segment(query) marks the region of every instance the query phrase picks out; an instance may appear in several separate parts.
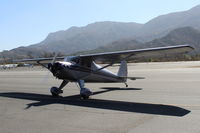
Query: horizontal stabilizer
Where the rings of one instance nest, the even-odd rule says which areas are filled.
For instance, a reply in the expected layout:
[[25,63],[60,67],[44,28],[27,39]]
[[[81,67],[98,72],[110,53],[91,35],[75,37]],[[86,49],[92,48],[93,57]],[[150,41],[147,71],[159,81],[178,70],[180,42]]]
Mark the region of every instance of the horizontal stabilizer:
[[128,79],[132,80],[141,79],[146,79],[143,77],[125,77]]
[[140,79],[145,79],[145,77],[120,77],[120,78],[133,80]]

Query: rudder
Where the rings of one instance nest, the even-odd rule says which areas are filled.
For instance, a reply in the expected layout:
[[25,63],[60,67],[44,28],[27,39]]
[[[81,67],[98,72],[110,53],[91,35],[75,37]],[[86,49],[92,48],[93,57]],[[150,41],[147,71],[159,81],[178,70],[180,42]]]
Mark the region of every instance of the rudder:
[[128,73],[127,68],[127,62],[125,60],[121,61],[121,62],[117,75],[120,77],[127,77]]

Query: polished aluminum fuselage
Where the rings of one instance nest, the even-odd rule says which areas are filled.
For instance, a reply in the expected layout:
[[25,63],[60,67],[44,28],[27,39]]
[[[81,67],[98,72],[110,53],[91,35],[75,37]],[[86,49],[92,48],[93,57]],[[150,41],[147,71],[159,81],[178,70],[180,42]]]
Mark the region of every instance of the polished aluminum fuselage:
[[101,69],[102,67],[98,65],[93,62],[92,61],[91,67],[86,67],[75,64],[68,62],[56,62],[60,64],[60,69],[56,71],[54,76],[55,76],[60,79],[62,79],[73,82],[77,82],[79,80],[83,80],[86,82],[101,82],[105,83],[118,82],[125,82],[126,80],[126,78],[122,77],[120,77],[116,74],[115,74],[108,70],[104,68],[105,69]]

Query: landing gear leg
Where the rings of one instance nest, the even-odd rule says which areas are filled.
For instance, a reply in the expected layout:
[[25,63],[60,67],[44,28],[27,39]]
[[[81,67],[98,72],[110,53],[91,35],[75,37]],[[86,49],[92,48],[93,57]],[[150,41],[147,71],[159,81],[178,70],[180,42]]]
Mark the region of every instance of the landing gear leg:
[[78,82],[80,89],[80,94],[81,98],[86,99],[88,99],[91,94],[92,96],[92,91],[91,93],[90,89],[86,88],[84,88],[85,84],[84,86],[84,80],[78,80]]
[[52,87],[50,90],[50,91],[53,97],[54,96],[56,97],[59,96],[59,94],[63,93],[63,90],[62,90],[68,83],[68,81],[64,80],[63,81],[59,87],[60,88],[56,87]]
[[125,81],[125,83],[124,83],[127,89],[128,85]]

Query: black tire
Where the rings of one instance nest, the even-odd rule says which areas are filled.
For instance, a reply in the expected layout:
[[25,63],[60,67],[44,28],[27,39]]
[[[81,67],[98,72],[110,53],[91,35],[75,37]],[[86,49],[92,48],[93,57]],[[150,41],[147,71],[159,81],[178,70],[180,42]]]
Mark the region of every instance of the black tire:
[[81,95],[81,99],[87,100],[88,98],[89,100],[89,96],[83,95]]
[[59,92],[58,88],[56,87],[52,87],[50,90],[51,93],[53,97],[58,97],[60,93]]

